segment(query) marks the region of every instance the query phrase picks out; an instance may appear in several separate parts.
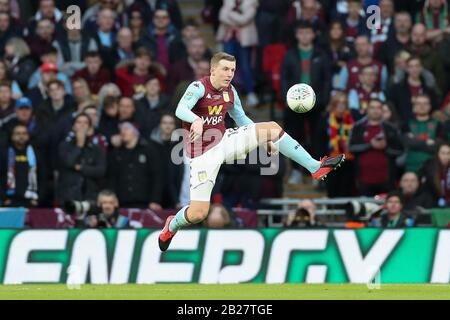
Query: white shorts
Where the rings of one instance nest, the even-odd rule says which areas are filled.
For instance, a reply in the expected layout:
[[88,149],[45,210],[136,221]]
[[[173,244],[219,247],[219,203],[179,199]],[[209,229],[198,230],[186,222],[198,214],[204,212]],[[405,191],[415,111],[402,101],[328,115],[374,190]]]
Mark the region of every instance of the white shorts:
[[218,173],[222,163],[229,162],[239,159],[245,159],[248,153],[257,148],[258,144],[256,133],[255,123],[237,128],[231,128],[226,130],[222,139],[217,145],[208,150],[203,154],[190,160],[190,200],[201,201],[205,201],[209,202],[212,190]]

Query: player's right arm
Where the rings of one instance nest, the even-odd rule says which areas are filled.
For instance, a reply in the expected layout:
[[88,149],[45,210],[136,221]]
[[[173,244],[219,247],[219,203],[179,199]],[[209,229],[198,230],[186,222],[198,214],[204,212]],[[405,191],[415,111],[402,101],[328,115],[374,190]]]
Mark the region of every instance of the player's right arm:
[[203,84],[197,81],[191,83],[188,87],[186,91],[180,100],[177,106],[175,114],[178,118],[185,122],[192,123],[190,130],[190,138],[191,142],[197,139],[202,135],[203,127],[203,120],[197,115],[192,111],[198,100],[202,98],[205,92],[205,88]]

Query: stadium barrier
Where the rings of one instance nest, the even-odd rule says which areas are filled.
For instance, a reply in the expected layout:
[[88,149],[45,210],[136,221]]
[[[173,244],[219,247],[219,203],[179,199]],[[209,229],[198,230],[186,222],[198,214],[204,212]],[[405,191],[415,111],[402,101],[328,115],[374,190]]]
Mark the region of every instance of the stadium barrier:
[[415,229],[362,229],[354,230],[332,229],[315,230],[271,229],[221,230],[192,229],[180,231],[174,239],[169,251],[161,253],[156,242],[160,231],[155,229],[125,230],[77,230],[27,230],[5,229],[0,231],[0,283],[7,284],[38,283],[73,283],[115,284],[136,283],[141,284],[168,283],[368,283],[376,274],[382,283],[450,283],[450,230],[429,228]]

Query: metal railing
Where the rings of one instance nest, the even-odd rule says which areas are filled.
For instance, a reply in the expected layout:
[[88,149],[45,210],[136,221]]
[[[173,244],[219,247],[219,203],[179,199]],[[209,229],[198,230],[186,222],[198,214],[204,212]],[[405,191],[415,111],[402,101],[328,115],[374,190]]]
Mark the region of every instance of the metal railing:
[[[322,198],[310,199],[317,207],[316,216],[329,216],[331,220],[335,220],[330,222],[329,226],[340,227],[344,225],[344,222],[340,221],[336,221],[337,218],[346,216],[346,211],[343,209],[329,208],[329,206],[345,205],[353,201],[356,201],[360,203],[365,203],[384,204],[385,199],[369,197],[343,197],[341,198]],[[274,216],[286,216],[292,212],[302,200],[297,198],[269,198],[261,200],[261,203],[268,205],[278,206],[282,206],[282,209],[261,209],[257,210],[258,217],[267,218],[267,222],[269,226],[278,227],[282,226],[282,222],[274,222]],[[427,214],[431,214],[431,210],[424,210],[420,213]]]

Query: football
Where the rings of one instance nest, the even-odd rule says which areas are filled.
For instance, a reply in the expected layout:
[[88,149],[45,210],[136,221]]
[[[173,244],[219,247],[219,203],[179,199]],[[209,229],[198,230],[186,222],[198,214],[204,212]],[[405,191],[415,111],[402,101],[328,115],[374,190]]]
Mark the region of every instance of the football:
[[298,83],[300,84],[296,84],[289,88],[286,97],[287,104],[292,111],[299,113],[304,113],[310,111],[314,107],[316,100],[316,96],[314,91],[312,87],[308,85],[303,83]]

